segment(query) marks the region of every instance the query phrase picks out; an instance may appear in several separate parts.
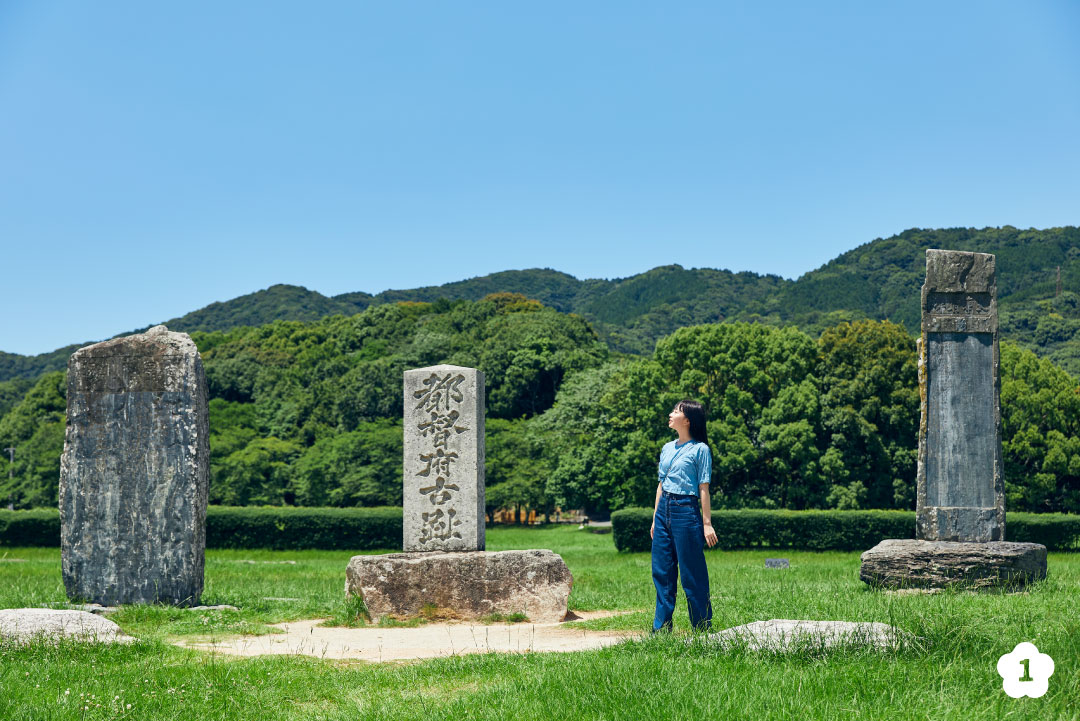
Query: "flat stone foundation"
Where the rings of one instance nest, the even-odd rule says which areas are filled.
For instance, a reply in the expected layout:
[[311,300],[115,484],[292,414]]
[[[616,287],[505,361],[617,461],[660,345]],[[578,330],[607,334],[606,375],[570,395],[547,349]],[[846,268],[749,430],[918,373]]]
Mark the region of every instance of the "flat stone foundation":
[[424,614],[463,620],[476,620],[492,614],[523,614],[534,623],[562,622],[567,613],[567,604],[572,584],[571,573],[560,556],[549,549],[493,552],[428,552],[353,556],[346,569],[346,594],[362,597],[370,617],[376,621],[382,617],[409,618]]
[[861,555],[860,579],[868,584],[889,587],[939,588],[956,585],[972,588],[981,588],[1023,585],[1047,577],[1047,548],[1040,544],[996,541],[990,542],[960,542],[901,539],[887,539]]

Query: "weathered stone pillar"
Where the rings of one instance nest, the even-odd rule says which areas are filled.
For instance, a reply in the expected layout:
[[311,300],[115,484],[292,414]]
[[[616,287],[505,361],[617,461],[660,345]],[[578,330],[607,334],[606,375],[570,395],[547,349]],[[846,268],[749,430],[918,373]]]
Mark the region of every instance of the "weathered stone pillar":
[[957,584],[979,587],[1026,583],[1046,576],[1046,548],[1039,544],[1005,542],[1005,513],[1001,432],[1000,387],[995,258],[992,254],[927,249],[926,254],[926,278],[922,291],[922,325],[918,348],[918,360],[921,415],[918,441],[916,539],[887,539],[862,554],[860,577],[864,582],[889,586],[941,586]]
[[917,539],[982,542],[1005,540],[1005,512],[1002,464],[999,358],[995,258],[990,254],[929,249],[926,254],[926,278],[922,290],[922,329],[918,352],[921,411],[917,481]]
[[68,596],[106,605],[162,602],[183,605],[198,604],[203,589],[206,510],[209,466],[209,443],[207,386],[199,353],[188,335],[157,326],[143,333],[79,348],[69,359],[67,382],[67,421],[65,447],[61,461],[60,500],[63,579]]
[[485,434],[485,379],[480,370],[451,365],[441,365],[404,372],[403,547],[405,551],[475,551],[485,549]]
[[345,594],[362,597],[370,619],[413,617],[421,613],[469,621],[494,614],[522,614],[535,623],[559,622],[565,618],[573,576],[560,556],[548,550],[485,551],[484,400],[484,376],[478,369],[441,365],[404,372],[403,553],[352,556],[346,570]]

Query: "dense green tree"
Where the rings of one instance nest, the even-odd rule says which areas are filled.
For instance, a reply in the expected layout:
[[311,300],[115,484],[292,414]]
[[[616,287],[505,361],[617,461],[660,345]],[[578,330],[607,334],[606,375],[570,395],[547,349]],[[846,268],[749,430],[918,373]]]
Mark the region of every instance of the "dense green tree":
[[822,418],[819,394],[814,377],[807,377],[799,382],[786,385],[762,411],[758,431],[758,440],[768,475],[776,481],[774,487],[762,500],[762,505],[796,509],[817,508],[822,506],[830,478],[823,473],[820,447]]
[[220,461],[212,487],[211,502],[229,505],[281,505],[287,501],[293,470],[291,464],[301,452],[301,446],[294,441],[271,437],[255,438],[242,448],[233,452]]
[[563,438],[555,445],[561,453],[548,488],[560,502],[610,508],[650,502],[656,486],[656,461],[661,445],[672,438],[666,415],[678,400],[687,396],[702,401],[707,408],[709,438],[714,452],[713,493],[717,506],[774,505],[790,491],[792,504],[805,502],[794,488],[800,478],[821,485],[816,462],[816,420],[807,421],[799,414],[815,405],[815,383],[811,374],[818,359],[814,341],[793,328],[780,329],[754,324],[716,324],[681,329],[658,343],[654,360],[636,361],[587,372],[568,382],[542,423]]
[[487,420],[485,437],[486,509],[489,514],[500,508],[523,509],[535,509],[541,512],[550,512],[554,506],[545,486],[550,475],[549,457],[544,454],[547,434],[532,421],[527,419],[509,420],[491,418]]
[[53,372],[42,375],[21,400],[0,421],[0,449],[15,447],[15,460],[13,465],[9,463],[9,453],[0,451],[0,503],[11,503],[17,508],[56,506],[58,502],[58,485],[61,453],[63,449],[66,407],[66,381],[64,372]]
[[360,423],[382,418],[400,418],[403,414],[403,400],[401,392],[390,392],[396,386],[401,386],[403,373],[407,366],[401,359],[386,357],[366,362],[358,362],[336,381],[330,383],[333,396],[332,401],[339,429],[346,431],[355,429]]
[[210,449],[211,466],[209,496],[211,503],[222,503],[226,486],[234,485],[224,477],[224,461],[233,454],[244,449],[259,436],[254,405],[250,403],[231,402],[220,398],[212,398],[209,403]]
[[483,347],[479,357],[479,367],[485,374],[488,412],[495,417],[514,418],[534,415],[550,407],[566,374],[596,365],[606,357],[606,350],[587,323],[578,316],[560,314],[552,310],[499,315],[488,322]]
[[368,506],[397,505],[402,504],[402,428],[400,420],[381,419],[376,421],[359,423],[355,430],[323,438],[307,449],[294,465],[291,489],[298,505]]
[[1001,348],[1001,401],[1007,508],[1014,510],[1037,511],[1080,512],[1080,388],[1074,378],[1050,362],[1012,344],[1002,343]]
[[557,396],[556,405],[534,420],[534,426],[546,435],[545,451],[551,471],[545,485],[545,492],[554,504],[566,508],[616,508],[643,503],[640,481],[633,472],[625,472],[621,439],[625,434],[610,424],[635,409],[612,403],[625,386],[625,364],[610,362],[601,366],[585,370],[569,377]]
[[[811,377],[817,362],[817,350],[813,340],[793,327],[778,329],[757,324],[734,323],[683,328],[658,342],[655,357],[667,375],[677,395],[698,398],[708,407],[710,441],[715,452],[714,479],[719,499],[726,505],[773,506],[784,496],[790,473],[807,473],[817,484],[815,459],[805,454],[816,445],[817,429],[814,417],[798,429],[798,407],[810,411],[814,405],[805,396],[808,387],[812,396],[816,381]],[[782,449],[781,436],[802,445],[797,449]],[[800,394],[797,389],[804,380],[810,384]],[[759,435],[763,425],[768,428],[765,439]],[[796,391],[783,392],[791,385]]]
[[2,419],[13,407],[19,403],[25,395],[34,385],[34,381],[26,378],[16,378],[6,381],[0,381],[0,419]]
[[832,485],[827,505],[839,508],[910,508],[914,507],[919,409],[915,345],[902,326],[886,321],[857,321],[853,323],[842,323],[825,331],[819,338],[822,422],[827,447],[835,450],[830,470]]

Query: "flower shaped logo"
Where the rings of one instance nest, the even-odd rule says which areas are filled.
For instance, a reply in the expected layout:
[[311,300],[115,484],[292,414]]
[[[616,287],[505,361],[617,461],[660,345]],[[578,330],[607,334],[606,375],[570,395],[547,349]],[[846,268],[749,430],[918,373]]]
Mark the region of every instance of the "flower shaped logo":
[[1013,651],[1000,657],[997,664],[997,671],[1003,679],[1003,689],[1010,697],[1017,698],[1028,696],[1035,698],[1043,696],[1048,691],[1048,680],[1055,670],[1054,662],[1050,655],[1040,652],[1035,645],[1029,642],[1021,642],[1016,645]]

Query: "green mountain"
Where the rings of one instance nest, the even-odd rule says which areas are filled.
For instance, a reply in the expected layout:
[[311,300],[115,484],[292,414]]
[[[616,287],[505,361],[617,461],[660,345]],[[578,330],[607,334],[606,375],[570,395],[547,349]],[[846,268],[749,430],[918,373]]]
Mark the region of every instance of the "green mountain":
[[[1077,376],[1080,370],[1080,227],[1026,230],[1006,226],[1001,228],[910,229],[890,238],[877,238],[792,281],[773,275],[710,269],[686,269],[676,265],[662,266],[628,278],[580,280],[552,269],[506,271],[441,285],[369,294],[357,291],[330,297],[297,286],[278,285],[206,307],[164,322],[173,330],[210,331],[265,324],[277,320],[312,320],[334,314],[352,315],[374,305],[406,301],[478,300],[492,293],[517,292],[562,312],[574,312],[586,318],[611,349],[634,354],[650,354],[657,340],[683,326],[730,320],[750,320],[775,325],[795,324],[812,334],[839,321],[858,318],[889,319],[904,325],[911,333],[919,332],[919,295],[928,247],[996,253],[997,259],[999,304],[1003,336],[1048,358]],[[47,371],[64,369],[68,356],[84,342],[32,357],[0,352],[0,380],[36,377]],[[1061,293],[1056,287],[1060,267]]]
[[[164,321],[170,329],[185,332],[226,330],[237,327],[262,325],[278,320],[295,320],[310,321],[334,314],[352,315],[364,309],[370,302],[362,302],[360,296],[366,295],[357,292],[355,301],[330,298],[298,286],[280,284],[223,302],[216,302],[180,317]],[[46,372],[65,369],[70,355],[79,348],[97,341],[88,341],[63,347],[52,352],[29,356],[0,352],[0,381],[16,378],[35,378]],[[121,333],[114,337],[145,331],[149,326]]]
[[[278,320],[290,320],[311,321],[334,314],[352,315],[369,306],[371,296],[359,293],[355,302],[335,297],[329,297],[299,286],[280,284],[223,302],[216,302],[180,317],[163,322],[172,330],[190,332],[198,330],[207,332],[230,329],[242,326],[259,326]],[[366,296],[367,301],[362,301],[360,296]]]
[[[302,287],[282,284],[222,302],[216,302],[186,315],[163,321],[170,329],[184,332],[229,330],[236,327],[259,326],[278,320],[309,321],[335,314],[352,315],[370,306],[398,302],[433,302],[440,299],[477,301],[493,293],[520,293],[558,311],[578,313],[590,321],[612,349],[639,354],[651,352],[657,338],[689,323],[718,322],[747,307],[759,308],[771,292],[789,282],[779,277],[708,269],[686,270],[677,265],[665,266],[622,280],[578,280],[571,275],[549,269],[506,271],[442,285],[403,290],[387,290],[376,295],[354,292],[329,297]],[[0,381],[15,378],[35,378],[45,372],[64,369],[71,353],[90,342],[83,342],[32,357],[0,352]],[[148,326],[116,335],[143,332]]]
[[[912,229],[886,239],[877,239],[856,248],[805,275],[769,301],[766,316],[775,321],[791,322],[811,332],[836,321],[841,314],[857,318],[888,319],[903,325],[913,334],[918,333],[920,317],[920,290],[925,272],[925,249],[934,248],[994,253],[996,259],[1001,335],[1047,358],[1077,376],[1080,370],[1080,228],[1070,227],[1026,231],[1007,226],[1001,228],[928,230]],[[1061,292],[1057,289],[1059,269]]]

